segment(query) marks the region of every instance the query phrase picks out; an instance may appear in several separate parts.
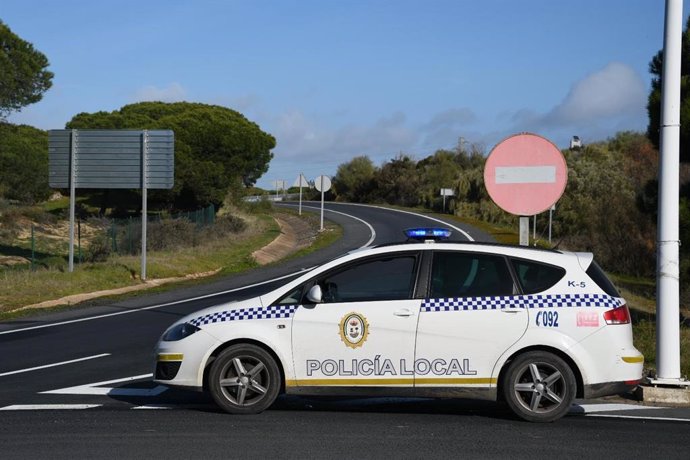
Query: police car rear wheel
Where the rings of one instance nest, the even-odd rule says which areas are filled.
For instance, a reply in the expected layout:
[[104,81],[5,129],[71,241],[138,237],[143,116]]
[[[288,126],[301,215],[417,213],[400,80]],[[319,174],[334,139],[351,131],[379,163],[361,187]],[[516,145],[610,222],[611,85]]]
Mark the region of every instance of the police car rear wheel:
[[212,365],[209,374],[209,390],[215,402],[225,411],[234,414],[253,414],[261,412],[267,408],[275,401],[280,389],[280,373],[274,358],[264,350],[256,346],[247,344],[233,345],[221,353]]
[[504,397],[511,410],[519,417],[525,420],[535,422],[549,422],[559,419],[567,413],[575,396],[576,382],[572,369],[563,359],[551,353],[539,351],[526,353],[516,358],[509,366],[503,378],[502,387]]

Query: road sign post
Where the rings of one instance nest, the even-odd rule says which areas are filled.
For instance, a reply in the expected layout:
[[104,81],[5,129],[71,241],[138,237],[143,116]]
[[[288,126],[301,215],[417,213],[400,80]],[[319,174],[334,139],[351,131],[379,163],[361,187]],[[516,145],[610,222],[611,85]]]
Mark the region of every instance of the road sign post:
[[440,194],[443,198],[443,212],[445,213],[446,196],[454,196],[454,193],[452,189],[448,188],[443,188],[441,189],[440,190]]
[[529,133],[523,133],[509,137],[496,145],[487,158],[484,171],[485,186],[490,197],[501,209],[520,217],[520,245],[528,245],[529,235],[529,219],[525,216],[534,216],[549,209],[563,194],[567,181],[567,167],[565,159],[560,151],[553,143],[538,135]]
[[324,198],[325,192],[329,190],[331,186],[331,181],[329,177],[324,175],[319,175],[315,180],[315,186],[317,190],[321,192],[321,203],[320,226],[320,231],[324,230],[323,222],[324,224]]
[[293,187],[299,187],[299,214],[301,217],[302,213],[302,187],[307,186],[308,186],[308,182],[304,176],[301,172],[298,178],[297,178],[293,184]]

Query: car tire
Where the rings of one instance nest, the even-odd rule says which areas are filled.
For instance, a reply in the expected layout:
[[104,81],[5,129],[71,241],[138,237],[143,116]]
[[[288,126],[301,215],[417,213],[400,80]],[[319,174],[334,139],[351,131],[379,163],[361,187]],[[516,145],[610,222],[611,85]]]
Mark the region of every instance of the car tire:
[[231,414],[255,414],[263,411],[273,404],[279,393],[281,386],[281,375],[275,359],[267,352],[258,346],[247,344],[238,344],[230,347],[223,351],[213,362],[210,370],[208,388],[213,399],[222,409]]
[[551,353],[543,351],[532,351],[520,355],[512,361],[503,376],[501,384],[502,393],[507,404],[515,415],[524,420],[532,422],[552,422],[564,416],[568,411],[575,397],[577,385],[574,374],[570,366],[561,358]]

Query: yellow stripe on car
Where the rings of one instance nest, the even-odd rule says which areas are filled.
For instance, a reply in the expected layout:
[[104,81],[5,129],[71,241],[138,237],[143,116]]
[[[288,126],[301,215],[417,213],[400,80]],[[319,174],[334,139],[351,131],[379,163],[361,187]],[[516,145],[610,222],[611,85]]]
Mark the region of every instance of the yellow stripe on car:
[[286,381],[286,386],[290,387],[301,386],[376,386],[409,385],[415,384],[420,385],[460,385],[483,384],[495,384],[498,380],[494,378],[483,378],[424,378],[420,379],[406,378],[363,379],[342,379],[338,378],[332,379],[310,379],[290,380]]
[[184,355],[180,353],[162,353],[157,355],[157,361],[161,362],[182,361]]
[[629,363],[639,363],[644,362],[644,356],[640,355],[641,356],[637,356],[629,357],[625,356],[621,358],[624,362]]

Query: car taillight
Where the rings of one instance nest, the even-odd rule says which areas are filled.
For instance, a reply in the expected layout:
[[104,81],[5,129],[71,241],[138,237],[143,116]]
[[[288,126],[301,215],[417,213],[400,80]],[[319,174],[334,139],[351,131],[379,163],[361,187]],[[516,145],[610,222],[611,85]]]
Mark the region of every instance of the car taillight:
[[630,324],[631,320],[630,314],[627,305],[624,305],[608,311],[603,314],[604,318],[607,324],[611,325],[620,324]]

